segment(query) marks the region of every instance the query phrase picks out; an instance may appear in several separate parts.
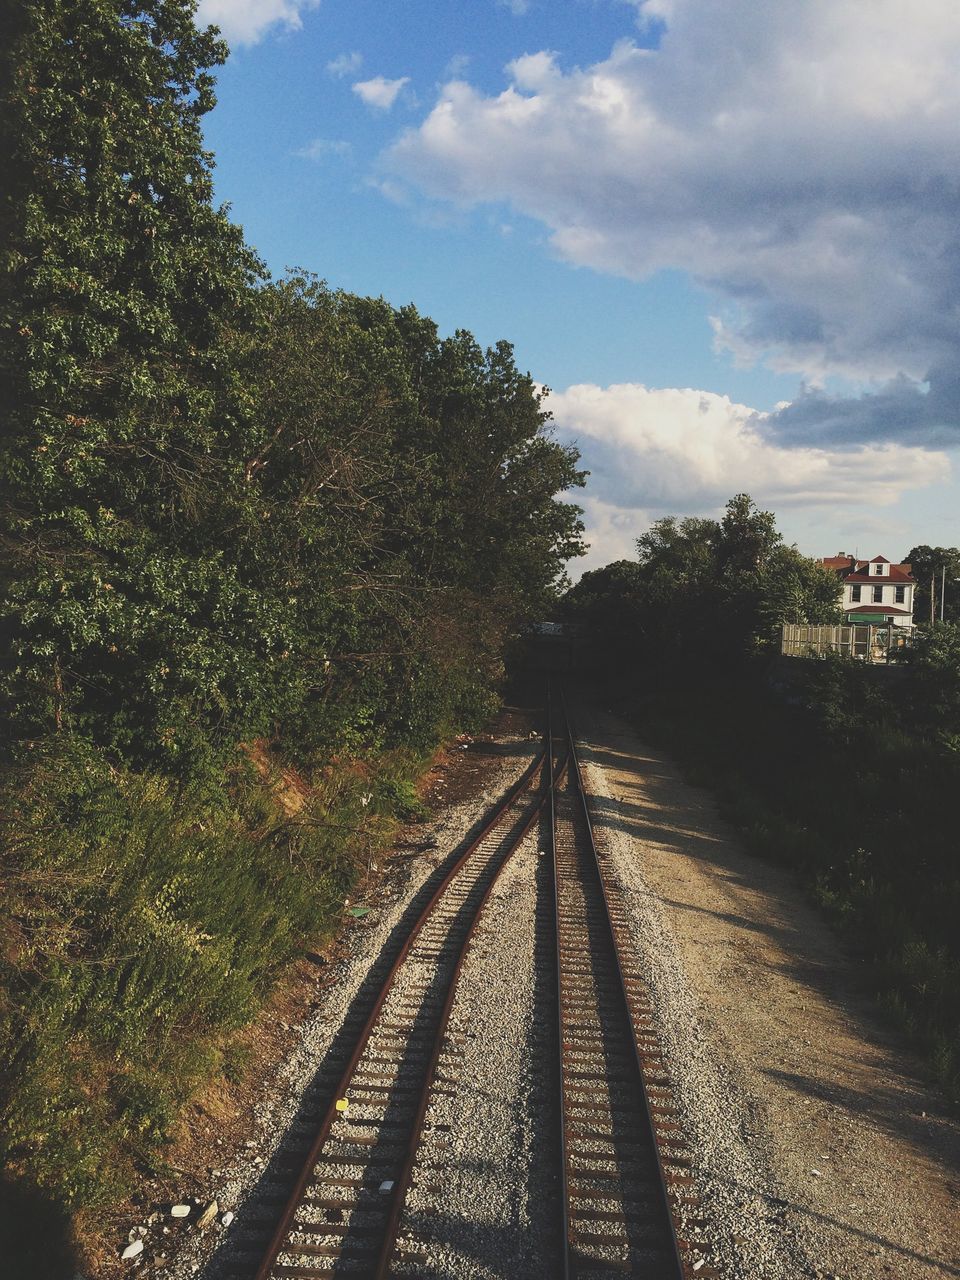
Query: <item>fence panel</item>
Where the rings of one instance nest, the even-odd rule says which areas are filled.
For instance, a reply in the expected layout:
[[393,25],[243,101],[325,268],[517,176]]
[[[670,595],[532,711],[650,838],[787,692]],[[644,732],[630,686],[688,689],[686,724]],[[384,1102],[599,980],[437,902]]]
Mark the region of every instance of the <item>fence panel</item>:
[[832,651],[862,661],[885,663],[895,659],[911,643],[912,629],[872,624],[842,624],[838,625],[784,624],[782,628],[781,652],[785,655],[799,657],[821,657]]

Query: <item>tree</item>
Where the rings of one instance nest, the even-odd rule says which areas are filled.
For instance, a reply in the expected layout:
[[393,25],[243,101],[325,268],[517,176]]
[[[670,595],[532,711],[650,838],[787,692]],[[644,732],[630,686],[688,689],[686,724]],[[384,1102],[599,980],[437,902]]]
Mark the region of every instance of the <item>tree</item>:
[[911,720],[924,726],[929,737],[937,741],[956,758],[960,753],[960,624],[938,622],[918,635],[916,643],[905,653],[906,660],[912,670],[913,678],[910,690],[909,713]]
[[917,582],[914,601],[914,621],[918,624],[929,623],[931,614],[931,582],[933,586],[935,621],[940,619],[941,588],[944,581],[943,602],[944,621],[960,622],[960,547],[934,547],[924,544],[912,548],[905,559],[911,564],[913,576]]
[[763,572],[771,557],[782,544],[782,536],[776,528],[776,519],[773,513],[759,510],[749,494],[741,493],[729,500],[720,524],[717,558],[719,570],[726,575],[740,573],[757,574]]
[[740,494],[728,501],[722,520],[699,517],[662,517],[637,540],[638,563],[621,561],[589,574],[567,595],[567,613],[582,620],[606,653],[631,653],[655,664],[735,664],[754,650],[768,648],[777,640],[784,621],[829,622],[838,620],[840,586],[837,577],[783,543],[773,513],[759,510],[749,495]]
[[[4,551],[5,652],[14,655],[2,676],[20,734],[103,720],[104,708],[125,704],[129,714],[113,717],[112,736],[128,745],[139,735],[134,710],[152,683],[171,715],[157,726],[149,750],[174,749],[189,725],[222,718],[225,640],[233,633],[270,627],[257,601],[224,565],[219,523],[208,518],[240,481],[234,458],[243,454],[243,391],[225,354],[225,335],[249,324],[259,264],[223,211],[212,207],[211,158],[203,149],[199,122],[214,104],[211,71],[227,53],[212,29],[197,31],[188,0],[12,0],[2,58],[3,265],[0,280],[0,320],[5,356],[0,372],[4,436],[0,467],[0,517]],[[234,670],[236,695],[249,691],[242,663]]]
[[780,545],[770,556],[760,577],[762,598],[759,612],[762,624],[772,638],[783,623],[837,623],[842,619],[839,604],[843,588],[837,575],[802,554],[794,547]]

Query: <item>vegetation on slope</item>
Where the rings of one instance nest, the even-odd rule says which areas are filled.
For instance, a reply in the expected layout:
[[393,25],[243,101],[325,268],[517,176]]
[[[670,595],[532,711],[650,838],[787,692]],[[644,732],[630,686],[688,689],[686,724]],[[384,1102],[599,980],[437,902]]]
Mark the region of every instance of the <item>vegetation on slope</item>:
[[[225,1035],[251,1016],[283,961],[329,926],[356,872],[358,853],[381,838],[423,756],[443,733],[490,713],[507,639],[554,594],[565,560],[581,550],[579,510],[557,496],[582,480],[575,452],[552,441],[540,396],[504,342],[485,352],[466,331],[445,338],[417,311],[334,291],[305,276],[274,283],[211,195],[211,157],[203,150],[201,120],[214,103],[212,71],[227,53],[213,31],[196,31],[190,0],[10,0],[0,20],[0,202],[3,443],[0,449],[2,800],[0,1011],[0,1146],[7,1172],[60,1206],[99,1203],[159,1158],[182,1097],[218,1063]],[[242,749],[253,745],[303,778],[304,805],[290,813]]]

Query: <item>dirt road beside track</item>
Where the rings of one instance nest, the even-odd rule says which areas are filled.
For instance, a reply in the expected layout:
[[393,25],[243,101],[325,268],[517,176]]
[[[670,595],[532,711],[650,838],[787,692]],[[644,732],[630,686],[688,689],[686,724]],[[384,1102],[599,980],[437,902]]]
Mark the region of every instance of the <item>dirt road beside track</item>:
[[745,854],[707,793],[691,786],[619,716],[582,698],[571,706],[600,836],[607,844],[629,893],[638,942],[648,955],[653,992],[673,1060],[672,1067],[696,1156],[706,1213],[715,1220],[722,1274],[766,1279],[771,1276],[895,1277],[899,1280],[960,1276],[960,1129],[924,1081],[921,1067],[878,1019],[858,965],[788,872]]

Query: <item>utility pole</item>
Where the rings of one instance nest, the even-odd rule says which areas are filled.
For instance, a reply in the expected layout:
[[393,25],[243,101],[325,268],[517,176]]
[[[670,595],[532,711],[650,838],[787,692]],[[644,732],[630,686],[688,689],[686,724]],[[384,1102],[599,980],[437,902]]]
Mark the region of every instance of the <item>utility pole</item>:
[[943,565],[941,572],[941,587],[940,610],[940,622],[944,623],[945,587],[945,565]]
[[931,626],[934,624],[936,615],[935,614],[935,570],[931,569],[930,605],[930,620]]

